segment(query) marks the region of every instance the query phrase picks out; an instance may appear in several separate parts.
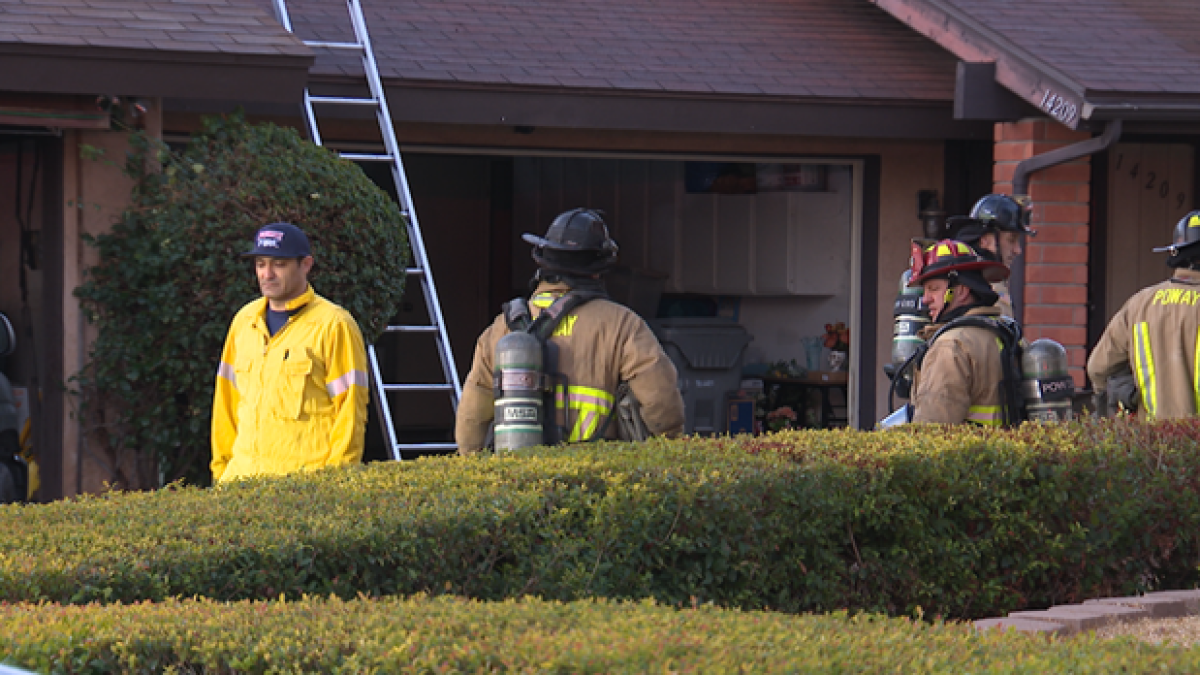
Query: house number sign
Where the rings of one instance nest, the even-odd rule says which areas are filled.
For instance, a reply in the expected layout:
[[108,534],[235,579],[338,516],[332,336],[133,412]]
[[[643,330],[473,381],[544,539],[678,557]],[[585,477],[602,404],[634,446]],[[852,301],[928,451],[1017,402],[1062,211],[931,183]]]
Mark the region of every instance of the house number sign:
[[1078,109],[1076,105],[1052,90],[1047,89],[1040,104],[1040,108],[1053,118],[1066,125],[1073,128],[1077,117]]

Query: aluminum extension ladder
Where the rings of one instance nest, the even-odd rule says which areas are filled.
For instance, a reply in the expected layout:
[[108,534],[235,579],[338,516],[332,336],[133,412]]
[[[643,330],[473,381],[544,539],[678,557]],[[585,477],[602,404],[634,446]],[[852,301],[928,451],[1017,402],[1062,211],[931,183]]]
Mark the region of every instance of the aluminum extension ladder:
[[[457,447],[454,443],[436,442],[401,443],[398,439],[388,397],[389,392],[443,392],[449,395],[452,406],[456,412],[462,392],[429,262],[391,119],[360,0],[345,0],[355,38],[354,42],[303,41],[305,45],[318,50],[350,51],[360,54],[370,96],[364,98],[313,96],[305,87],[303,108],[311,140],[317,145],[322,145],[314,106],[374,108],[385,150],[383,154],[354,153],[340,152],[341,157],[353,161],[390,163],[401,211],[406,217],[408,237],[416,266],[407,270],[408,279],[419,278],[430,319],[430,325],[388,325],[385,333],[420,333],[432,335],[436,341],[445,381],[441,383],[384,383],[375,344],[367,347],[374,400],[384,426],[392,458],[401,461],[404,451],[452,450]],[[274,0],[278,19],[287,31],[295,33],[285,0]]]

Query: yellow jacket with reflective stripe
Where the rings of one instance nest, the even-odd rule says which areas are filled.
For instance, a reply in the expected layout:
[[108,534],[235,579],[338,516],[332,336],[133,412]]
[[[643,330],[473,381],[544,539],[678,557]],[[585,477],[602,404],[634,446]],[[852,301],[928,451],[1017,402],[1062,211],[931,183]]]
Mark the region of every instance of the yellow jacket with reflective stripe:
[[1132,369],[1141,397],[1142,411],[1156,419],[1171,419],[1197,416],[1200,405],[1200,361],[1197,356],[1200,339],[1200,273],[1182,269],[1176,271],[1174,278],[1142,290],[1132,296],[1114,316],[1088,359],[1087,370],[1095,392],[1106,392],[1108,378],[1127,369]]
[[[953,424],[968,422],[989,426],[1003,425],[1003,401],[1000,386],[1003,379],[1003,369],[999,339],[995,333],[985,328],[965,326],[946,331],[933,342],[915,374],[911,403],[913,407],[913,422],[927,422]],[[977,307],[966,312],[967,316],[1000,316],[1000,310],[995,307]],[[945,324],[936,324],[924,329],[926,338]]]
[[[558,393],[558,403],[566,412],[566,428],[571,442],[592,440],[612,411],[614,394],[620,382],[627,381],[640,404],[642,415],[650,432],[656,435],[676,435],[682,432],[684,421],[684,404],[678,388],[676,369],[647,325],[637,314],[623,306],[607,300],[596,299],[579,306],[562,319],[551,339],[558,349],[558,372],[566,375],[568,391]],[[501,314],[478,338],[471,370],[466,379],[456,421],[456,440],[460,453],[469,454],[482,450],[494,414],[493,379],[493,357],[495,345],[508,331],[505,317]],[[542,282],[530,302],[531,314],[535,317],[558,296],[570,289],[564,284],[550,284]],[[618,425],[614,422],[609,425],[605,437],[615,439]],[[548,409],[545,416],[551,421],[555,415]]]
[[275,335],[270,337],[265,320],[266,298],[246,304],[232,320],[219,365],[213,409],[211,469],[216,482],[245,476],[283,474],[308,469],[359,462],[363,453],[367,401],[369,394],[364,343],[358,326],[349,312],[315,294],[310,286],[305,294],[287,304],[289,311],[298,309]]

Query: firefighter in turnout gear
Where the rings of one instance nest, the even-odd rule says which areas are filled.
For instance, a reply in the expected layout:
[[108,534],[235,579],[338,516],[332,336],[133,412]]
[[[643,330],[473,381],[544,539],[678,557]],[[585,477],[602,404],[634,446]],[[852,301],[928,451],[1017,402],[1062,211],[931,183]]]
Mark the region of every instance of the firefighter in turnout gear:
[[1087,371],[1096,395],[1097,411],[1105,415],[1108,404],[1107,390],[1116,387],[1121,376],[1131,370],[1137,391],[1130,397],[1120,397],[1154,419],[1174,419],[1200,416],[1200,211],[1191,211],[1176,224],[1172,244],[1152,250],[1169,253],[1167,264],[1176,271],[1170,279],[1142,290],[1131,297],[1113,317],[1087,361]]
[[[947,221],[955,240],[967,243],[981,256],[989,260],[998,261],[1011,269],[1015,258],[1023,252],[1023,236],[1036,236],[1036,232],[1028,227],[1030,212],[1016,200],[1006,195],[988,194],[976,202],[969,215],[952,217]],[[1013,309],[1007,281],[1002,281],[991,284],[999,299],[995,305],[1003,316],[1013,316]]]
[[929,343],[927,351],[918,358],[911,400],[911,421],[953,424],[969,422],[989,427],[1015,423],[1003,385],[1007,379],[1016,382],[1020,375],[1005,372],[1002,343],[991,324],[1016,333],[1014,342],[1019,341],[1019,331],[1011,320],[1003,318],[995,306],[998,296],[991,284],[1007,278],[1008,270],[1001,262],[985,259],[963,242],[943,239],[921,252],[914,242],[912,274],[909,285],[924,287],[923,302],[930,311],[932,324],[921,331]]
[[[516,328],[513,321],[527,308],[526,321],[552,318],[556,323],[545,339],[544,380],[550,384],[550,395],[540,420],[545,429],[544,443],[577,442],[618,438],[618,425],[610,422],[616,411],[618,389],[628,389],[637,400],[646,429],[653,435],[679,435],[684,426],[684,404],[677,386],[677,371],[644,320],[634,312],[604,297],[602,275],[616,263],[617,249],[599,212],[578,207],[557,216],[544,237],[526,233],[522,238],[533,246],[532,255],[539,268],[532,283],[537,285],[527,304],[521,297],[505,305],[505,311],[479,336],[458,409],[455,434],[460,454],[474,454],[487,447],[489,430],[502,404],[508,374],[496,381],[494,371],[506,361],[496,356],[498,342]],[[501,420],[496,420],[496,447],[520,447],[501,443]],[[527,383],[541,377],[521,378]]]

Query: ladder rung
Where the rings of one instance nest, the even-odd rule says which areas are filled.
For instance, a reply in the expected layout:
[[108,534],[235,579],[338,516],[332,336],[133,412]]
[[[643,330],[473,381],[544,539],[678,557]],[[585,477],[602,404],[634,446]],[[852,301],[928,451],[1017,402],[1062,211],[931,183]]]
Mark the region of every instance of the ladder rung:
[[[302,109],[312,142],[318,146],[324,146],[317,121],[318,113],[335,106],[373,107],[381,136],[382,144],[362,145],[354,152],[338,152],[340,157],[351,161],[390,164],[396,192],[396,201],[406,226],[414,253],[413,266],[406,269],[406,276],[418,278],[428,306],[430,325],[406,325],[385,327],[386,332],[433,333],[445,378],[444,382],[406,383],[384,383],[374,344],[368,348],[372,396],[379,411],[393,460],[402,460],[404,451],[436,450],[453,452],[457,444],[441,441],[400,443],[396,433],[396,420],[392,418],[390,392],[447,393],[456,411],[460,402],[461,386],[448,338],[439,298],[419,227],[384,88],[359,0],[347,0],[354,41],[303,40],[303,44],[315,50],[350,50],[360,57],[369,93],[356,92],[355,96],[314,95],[306,86]],[[276,13],[287,32],[294,34],[286,0],[274,0]]]
[[314,41],[304,41],[303,43],[307,46],[314,48],[341,49],[364,51],[364,47],[362,44],[353,42],[336,42]]
[[456,450],[458,446],[454,443],[436,442],[428,443],[412,443],[396,444],[395,448],[398,450],[420,450],[427,449],[450,450]]
[[426,392],[453,391],[452,385],[447,383],[426,383],[424,384],[383,384],[382,386],[385,391],[392,392],[398,392],[402,391],[413,392]]
[[310,95],[308,100],[312,103],[323,104],[352,105],[363,106],[378,106],[378,101],[373,98],[349,97],[323,96],[314,96]]
[[439,331],[438,326],[430,325],[394,325],[385,327],[385,332],[406,333],[430,333]]
[[340,157],[353,161],[384,162],[391,162],[395,158],[390,154],[372,154],[350,153],[339,153]]

